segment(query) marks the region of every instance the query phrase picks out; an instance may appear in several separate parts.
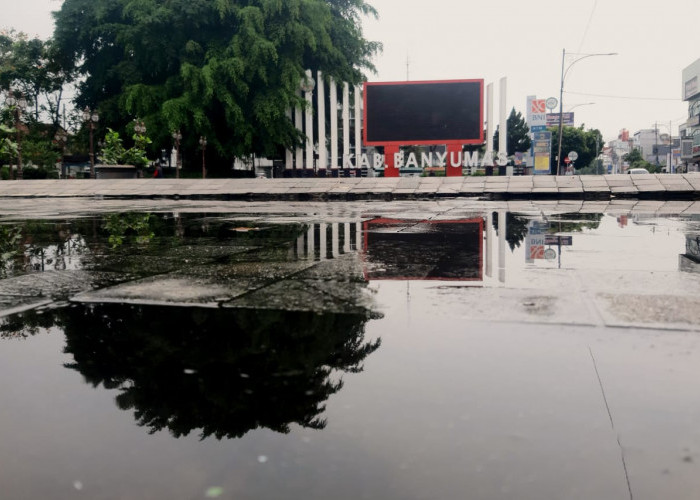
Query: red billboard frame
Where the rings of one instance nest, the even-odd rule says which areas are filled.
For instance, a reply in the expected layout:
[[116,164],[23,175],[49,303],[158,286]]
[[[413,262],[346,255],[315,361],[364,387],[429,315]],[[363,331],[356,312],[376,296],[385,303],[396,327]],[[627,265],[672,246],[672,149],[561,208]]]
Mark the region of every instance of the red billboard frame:
[[[484,144],[484,132],[483,128],[484,118],[484,79],[457,79],[455,80],[435,80],[413,81],[370,82],[365,81],[363,87],[363,145],[368,146],[393,146],[416,145],[451,145]],[[367,101],[367,87],[371,86],[406,85],[447,84],[453,83],[479,83],[479,138],[458,139],[438,140],[440,139],[419,141],[412,140],[398,141],[367,141],[368,126],[367,115],[368,110]]]

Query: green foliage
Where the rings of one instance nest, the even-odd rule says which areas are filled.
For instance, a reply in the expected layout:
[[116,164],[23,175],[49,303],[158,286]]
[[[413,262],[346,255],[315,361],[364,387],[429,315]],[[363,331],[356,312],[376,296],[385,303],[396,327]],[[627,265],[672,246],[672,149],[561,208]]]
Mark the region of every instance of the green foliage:
[[0,225],[0,278],[6,278],[16,256],[21,253],[20,245],[22,237],[21,229],[17,226],[5,225]]
[[126,240],[130,240],[137,244],[145,244],[150,242],[154,238],[154,233],[151,227],[151,214],[133,213],[126,213],[122,214],[111,214],[106,217],[103,228],[109,233],[108,241],[113,250],[122,245]]
[[134,146],[128,149],[125,148],[119,133],[108,127],[104,140],[104,143],[98,155],[99,160],[102,164],[111,165],[132,165],[143,168],[148,165],[148,157],[147,159],[145,147],[152,142],[148,137],[141,135],[134,135],[133,138],[135,142]]
[[55,40],[64,62],[70,62],[84,78],[79,88],[78,104],[99,107],[103,122],[125,127],[133,115],[142,117],[158,145],[170,144],[170,131],[180,129],[183,135],[183,154],[196,154],[198,136],[208,137],[213,165],[230,165],[234,157],[278,155],[281,147],[292,147],[301,143],[302,137],[287,117],[287,110],[306,103],[297,93],[305,69],[320,70],[340,81],[359,83],[363,78],[363,70],[372,69],[371,59],[381,47],[362,38],[361,19],[376,12],[362,0],[174,0],[167,2],[148,0],[65,0],[56,15]]
[[[574,151],[578,153],[578,157],[575,162],[576,169],[590,165],[600,152],[604,143],[602,139],[602,135],[599,130],[595,129],[584,130],[584,124],[579,127],[572,127],[564,126],[562,129],[562,145],[561,154],[562,158],[561,165],[563,169],[565,166],[564,160],[570,151]],[[549,129],[552,133],[552,144],[551,161],[554,169],[556,167],[556,158],[558,151],[559,136],[558,127],[553,127]]]
[[[526,152],[530,150],[531,142],[529,135],[529,128],[524,118],[520,112],[516,112],[515,108],[512,108],[511,112],[507,120],[507,152],[508,156],[512,156],[517,152]],[[494,144],[498,146],[499,136],[499,130],[497,126],[494,136]]]
[[11,30],[0,32],[0,89],[5,90],[14,89],[20,91],[27,98],[30,107],[29,116],[32,121],[39,122],[41,112],[47,112],[55,126],[59,125],[61,117],[60,113],[64,86],[72,79],[72,74],[64,69],[57,58],[57,53],[51,41],[43,41],[38,38],[29,38],[26,34]]
[[661,169],[657,166],[643,159],[643,157],[640,149],[635,148],[629,153],[623,155],[622,160],[629,163],[629,168],[643,168],[647,170],[651,173],[658,173]]
[[12,136],[15,132],[15,129],[6,126],[0,123],[0,162],[9,161],[17,154],[17,144],[12,140]]

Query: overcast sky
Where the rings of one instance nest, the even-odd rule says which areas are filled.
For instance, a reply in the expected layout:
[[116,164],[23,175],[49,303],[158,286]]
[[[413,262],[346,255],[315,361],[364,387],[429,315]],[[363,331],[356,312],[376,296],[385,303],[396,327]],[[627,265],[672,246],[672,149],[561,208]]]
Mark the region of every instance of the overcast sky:
[[[563,48],[569,53],[601,53],[618,52],[617,56],[587,58],[570,67],[565,81],[564,110],[581,103],[596,103],[575,108],[576,124],[600,129],[606,140],[616,138],[620,129],[627,128],[631,133],[658,123],[660,132],[666,132],[671,124],[674,136],[687,115],[687,104],[681,101],[682,69],[700,57],[698,40],[699,0],[534,0],[529,2],[516,0],[368,0],[379,12],[379,20],[368,19],[364,26],[366,38],[383,42],[385,51],[376,59],[377,75],[370,75],[370,81],[432,80],[444,79],[482,78],[497,89],[500,77],[508,78],[507,111],[514,107],[525,115],[526,96],[559,97]],[[50,12],[59,8],[62,0],[22,0],[3,10],[0,27],[10,27],[45,39],[52,34],[53,24]],[[580,55],[566,58],[565,69]]]

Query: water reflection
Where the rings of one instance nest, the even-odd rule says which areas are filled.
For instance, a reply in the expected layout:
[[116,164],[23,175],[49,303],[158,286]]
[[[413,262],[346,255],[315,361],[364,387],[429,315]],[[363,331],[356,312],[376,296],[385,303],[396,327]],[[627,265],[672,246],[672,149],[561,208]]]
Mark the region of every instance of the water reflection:
[[364,359],[380,347],[381,340],[365,341],[366,315],[258,310],[213,310],[115,305],[73,306],[43,314],[30,313],[10,318],[0,328],[3,338],[22,337],[36,333],[40,329],[58,325],[66,335],[65,353],[73,355],[74,362],[64,365],[81,373],[88,384],[119,391],[115,403],[123,410],[132,411],[137,422],[151,433],[166,429],[176,438],[197,431],[201,437],[237,438],[256,428],[266,428],[283,433],[288,433],[292,424],[320,430],[327,424],[323,416],[326,400],[341,389],[343,372],[362,372]]
[[364,222],[364,257],[366,262],[365,273],[367,279],[422,280],[482,280],[483,243],[482,245],[483,218],[472,218],[453,220],[415,220],[376,218]]

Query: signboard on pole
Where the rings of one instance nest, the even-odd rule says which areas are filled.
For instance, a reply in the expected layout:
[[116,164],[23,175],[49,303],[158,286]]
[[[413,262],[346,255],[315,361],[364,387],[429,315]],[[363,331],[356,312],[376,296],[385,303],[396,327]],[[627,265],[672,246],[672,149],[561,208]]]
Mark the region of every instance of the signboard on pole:
[[545,131],[547,127],[546,112],[546,99],[537,99],[536,96],[527,96],[527,123],[531,132]]
[[551,132],[546,131],[544,132],[537,132],[533,133],[532,146],[532,155],[534,159],[533,172],[535,174],[550,174],[551,141]]
[[[546,117],[546,121],[547,127],[559,127],[559,113],[547,113]],[[562,114],[562,126],[574,126],[574,112],[566,112]]]

